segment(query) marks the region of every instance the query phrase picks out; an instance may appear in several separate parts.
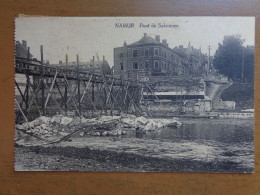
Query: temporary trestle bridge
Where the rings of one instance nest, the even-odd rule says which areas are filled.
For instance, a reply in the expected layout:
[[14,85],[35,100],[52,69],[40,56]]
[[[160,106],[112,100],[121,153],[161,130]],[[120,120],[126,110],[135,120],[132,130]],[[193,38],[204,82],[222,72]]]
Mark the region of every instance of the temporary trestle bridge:
[[74,114],[80,117],[95,117],[103,115],[117,115],[122,112],[127,113],[131,113],[137,115],[141,115],[140,103],[143,98],[142,93],[144,89],[144,83],[140,83],[130,80],[124,79],[123,77],[117,78],[110,75],[99,74],[96,74],[90,71],[81,70],[79,67],[79,58],[77,54],[77,65],[75,69],[48,65],[44,64],[43,55],[43,49],[41,45],[41,61],[33,60],[29,58],[24,58],[16,57],[15,62],[15,70],[16,74],[21,74],[25,75],[25,82],[21,83],[15,77],[16,95],[15,101],[16,103],[16,123],[31,120],[39,116],[53,115],[58,113],[64,115],[70,115]]

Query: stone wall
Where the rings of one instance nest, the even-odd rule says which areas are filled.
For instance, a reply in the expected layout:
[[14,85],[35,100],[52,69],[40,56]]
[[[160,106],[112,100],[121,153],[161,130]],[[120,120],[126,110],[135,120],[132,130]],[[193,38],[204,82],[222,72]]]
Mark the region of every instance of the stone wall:
[[[152,102],[148,103],[147,107],[149,112],[148,114],[150,114],[153,116],[169,116],[188,115],[199,116],[203,115],[207,112],[210,112],[212,109],[212,105],[210,100],[188,100],[184,101],[170,101],[161,103],[157,102]],[[145,105],[142,105],[142,109],[147,112]]]

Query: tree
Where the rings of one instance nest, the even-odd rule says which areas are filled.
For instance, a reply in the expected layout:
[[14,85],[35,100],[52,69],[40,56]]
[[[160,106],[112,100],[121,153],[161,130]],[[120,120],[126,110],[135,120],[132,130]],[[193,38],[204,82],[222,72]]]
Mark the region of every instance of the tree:
[[[217,71],[218,70],[221,74],[228,76],[229,77],[227,78],[244,80],[245,79],[249,81],[253,81],[254,71],[254,47],[251,46],[243,47],[244,40],[243,39],[242,40],[240,35],[234,35],[230,36],[224,36],[223,44],[219,44],[219,46],[215,54],[213,61],[213,65]],[[243,75],[242,73],[243,70]]]
[[244,72],[243,70],[244,78],[249,82],[254,82],[254,50],[255,52],[254,46],[247,46],[246,48],[245,46],[244,53]]

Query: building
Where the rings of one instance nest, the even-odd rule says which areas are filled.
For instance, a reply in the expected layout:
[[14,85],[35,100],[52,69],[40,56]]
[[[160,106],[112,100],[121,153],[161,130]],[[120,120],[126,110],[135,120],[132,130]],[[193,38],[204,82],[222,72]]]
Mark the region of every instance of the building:
[[29,47],[27,47],[27,41],[23,40],[22,39],[22,44],[20,41],[16,41],[15,56],[16,57],[24,58],[28,58],[29,57],[31,59],[33,57],[30,52],[29,49]]
[[114,74],[117,76],[123,76],[127,78],[135,79],[140,80],[148,79],[152,76],[169,76],[190,75],[197,74],[203,71],[201,69],[203,62],[203,57],[200,50],[194,49],[189,44],[188,49],[181,47],[172,49],[169,46],[166,39],[160,40],[160,36],[156,35],[155,39],[151,37],[144,33],[144,36],[140,40],[128,45],[125,41],[123,47],[114,48]]
[[174,51],[185,58],[187,58],[190,64],[191,64],[191,68],[189,70],[189,74],[192,75],[201,75],[206,73],[209,71],[208,64],[209,64],[208,59],[208,55],[201,53],[201,49],[197,49],[192,46],[191,45],[190,41],[187,48],[182,47],[184,46],[182,45],[181,45],[178,47],[173,48]]
[[[86,62],[79,62],[79,70],[84,71],[84,70],[90,72],[90,73],[101,74],[101,73],[106,75],[111,74],[111,69],[108,63],[105,59],[105,57],[104,56],[102,61],[95,61],[94,59],[90,61]],[[59,61],[59,64],[52,64],[52,66],[57,66],[62,68],[77,69],[77,62],[75,61],[69,62],[65,62]]]

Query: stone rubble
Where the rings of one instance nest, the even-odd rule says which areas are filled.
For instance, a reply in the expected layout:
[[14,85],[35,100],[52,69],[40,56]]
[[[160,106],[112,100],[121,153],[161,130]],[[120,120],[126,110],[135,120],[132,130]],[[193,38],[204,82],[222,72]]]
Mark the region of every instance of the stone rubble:
[[[146,118],[142,116],[138,117],[131,115],[122,114],[121,116],[102,116],[99,118],[95,118],[89,119],[76,117],[74,118],[69,117],[60,115],[56,115],[51,117],[42,116],[28,123],[24,123],[21,125],[17,124],[16,129],[21,131],[16,131],[16,143],[21,144],[26,142],[24,137],[27,133],[27,140],[29,135],[34,135],[47,140],[52,141],[68,135],[76,131],[79,131],[78,135],[81,136],[89,135],[96,136],[113,136],[126,135],[128,130],[134,130],[138,133],[144,133],[147,131],[153,131],[158,130],[166,126],[179,126],[182,124],[174,118],[170,119],[162,119]],[[23,130],[24,134],[21,132]]]

